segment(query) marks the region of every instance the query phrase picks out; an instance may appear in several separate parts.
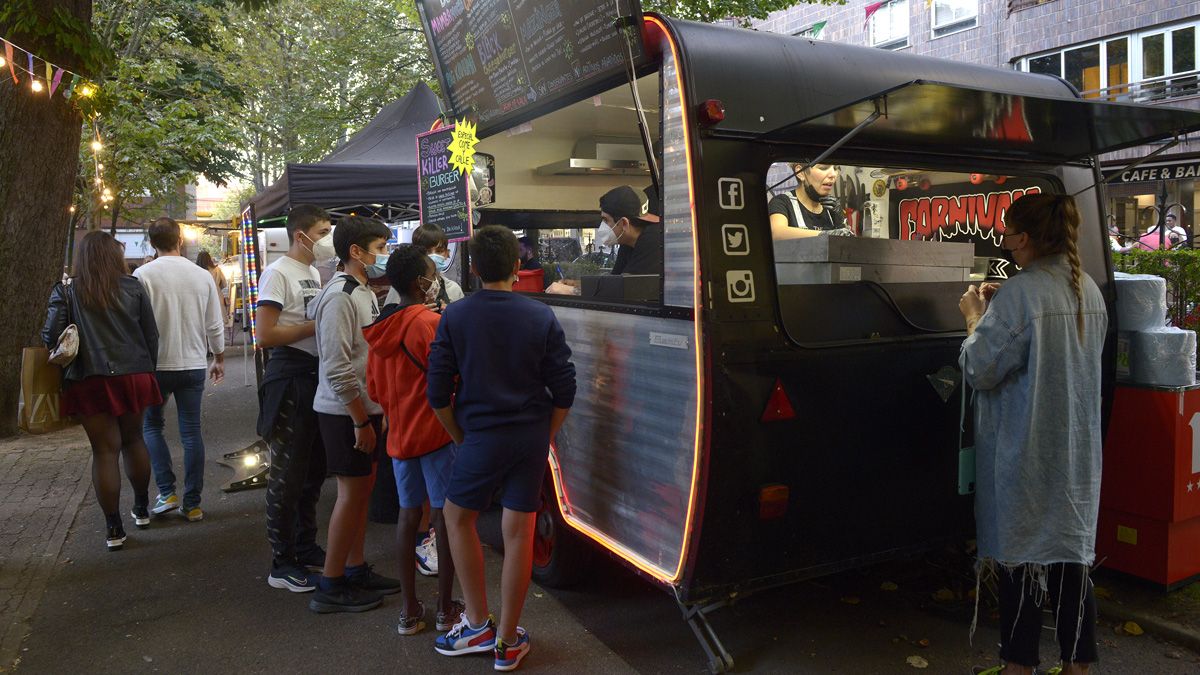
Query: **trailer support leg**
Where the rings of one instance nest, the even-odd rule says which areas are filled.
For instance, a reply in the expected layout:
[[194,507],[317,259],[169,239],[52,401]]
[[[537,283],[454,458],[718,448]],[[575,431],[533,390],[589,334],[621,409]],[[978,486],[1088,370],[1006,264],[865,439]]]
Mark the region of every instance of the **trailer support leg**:
[[734,667],[733,657],[726,649],[707,618],[708,614],[726,605],[724,600],[706,605],[690,605],[680,601],[677,596],[676,600],[685,620],[693,632],[705,653],[709,670],[714,675],[731,671]]

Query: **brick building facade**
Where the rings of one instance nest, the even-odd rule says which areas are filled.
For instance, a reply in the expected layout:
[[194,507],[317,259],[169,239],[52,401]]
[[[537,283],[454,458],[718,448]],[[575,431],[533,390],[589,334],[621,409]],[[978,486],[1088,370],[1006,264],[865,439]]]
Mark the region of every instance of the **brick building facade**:
[[[1200,2],[1175,0],[931,0],[890,0],[867,19],[868,0],[849,0],[841,5],[798,4],[753,25],[760,30],[945,58],[957,61],[1057,75],[1067,80],[1087,97],[1200,109]],[[1154,214],[1148,214],[1147,207],[1165,201],[1189,229],[1196,224],[1193,215],[1200,206],[1200,139],[1192,138],[1144,165],[1157,170],[1132,173],[1109,188],[1109,208],[1117,225],[1132,232],[1143,231]],[[1117,168],[1154,148],[1135,148],[1101,158],[1104,168]]]

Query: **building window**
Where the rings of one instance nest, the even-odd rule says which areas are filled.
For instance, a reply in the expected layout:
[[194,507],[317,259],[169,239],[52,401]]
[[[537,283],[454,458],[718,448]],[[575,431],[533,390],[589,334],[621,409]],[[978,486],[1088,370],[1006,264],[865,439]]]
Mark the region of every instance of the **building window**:
[[976,27],[978,24],[978,0],[934,0],[932,4],[932,18],[933,34],[934,38]]
[[1194,21],[1188,24],[1107,39],[1103,41],[1074,46],[1050,53],[1024,58],[1017,64],[1023,71],[1061,76],[1078,89],[1085,98],[1141,102],[1151,102],[1200,95],[1200,56],[1197,52],[1196,33],[1200,25]]
[[893,0],[879,8],[869,19],[869,29],[871,46],[887,49],[900,49],[908,46],[909,24],[909,17],[908,0]]
[[1056,0],[1008,0],[1008,12],[1010,16],[1013,12],[1034,7],[1051,2]]

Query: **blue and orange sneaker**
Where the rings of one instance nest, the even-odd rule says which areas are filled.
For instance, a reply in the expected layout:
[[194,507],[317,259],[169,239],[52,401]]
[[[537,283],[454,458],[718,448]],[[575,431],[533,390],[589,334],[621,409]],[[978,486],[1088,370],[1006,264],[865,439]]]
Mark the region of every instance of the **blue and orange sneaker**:
[[530,641],[527,633],[522,627],[517,627],[517,640],[511,646],[497,637],[494,652],[495,656],[494,667],[495,671],[512,671],[518,668],[521,661],[530,652]]
[[460,618],[459,622],[444,635],[437,637],[435,641],[435,650],[442,655],[451,656],[492,651],[496,644],[496,630],[493,617],[489,615],[483,626],[476,628],[472,627],[464,612]]

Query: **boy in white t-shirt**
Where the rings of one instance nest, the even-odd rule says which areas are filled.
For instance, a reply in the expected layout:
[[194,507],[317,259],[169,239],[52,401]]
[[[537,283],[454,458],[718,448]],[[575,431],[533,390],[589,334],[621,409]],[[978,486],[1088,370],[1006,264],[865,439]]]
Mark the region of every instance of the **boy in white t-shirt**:
[[316,542],[316,505],[326,474],[325,450],[322,444],[313,405],[317,384],[318,364],[314,322],[305,317],[308,306],[321,292],[321,279],[314,265],[334,258],[330,217],[322,208],[311,205],[297,205],[290,210],[286,223],[290,244],[287,254],[267,267],[260,277],[257,310],[257,344],[269,353],[259,391],[260,405],[258,432],[268,443],[271,453],[267,495],[267,534],[273,557],[268,582],[270,586],[295,592],[315,591],[319,577],[308,569],[324,567],[325,552]]

